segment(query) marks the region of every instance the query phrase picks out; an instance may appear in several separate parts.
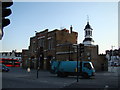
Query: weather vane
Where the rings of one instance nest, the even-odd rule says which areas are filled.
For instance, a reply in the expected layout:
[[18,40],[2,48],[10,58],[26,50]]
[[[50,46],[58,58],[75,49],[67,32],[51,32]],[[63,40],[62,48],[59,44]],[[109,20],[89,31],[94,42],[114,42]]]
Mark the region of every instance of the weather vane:
[[89,22],[89,16],[87,14],[87,22]]

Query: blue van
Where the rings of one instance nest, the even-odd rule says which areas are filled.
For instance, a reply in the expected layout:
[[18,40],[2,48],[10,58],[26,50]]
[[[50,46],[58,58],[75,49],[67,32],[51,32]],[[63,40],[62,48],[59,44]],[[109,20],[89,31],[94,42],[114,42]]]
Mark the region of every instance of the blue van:
[[[51,73],[57,74],[57,76],[62,77],[66,77],[72,75],[73,76],[79,74],[81,76],[85,78],[87,78],[91,77],[95,75],[95,70],[91,62],[89,61],[81,61],[83,62],[78,61],[78,67],[77,66],[77,61],[51,61]],[[78,72],[77,69],[78,68]]]

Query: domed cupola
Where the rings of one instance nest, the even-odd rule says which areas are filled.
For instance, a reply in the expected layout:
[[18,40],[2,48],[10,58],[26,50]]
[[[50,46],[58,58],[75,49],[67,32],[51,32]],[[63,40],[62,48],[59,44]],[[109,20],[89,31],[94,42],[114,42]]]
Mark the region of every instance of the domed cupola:
[[85,27],[84,32],[85,30],[85,39],[83,40],[83,44],[86,45],[91,45],[95,42],[94,41],[92,38],[92,31],[93,29],[91,27],[89,23],[89,21],[88,21],[86,26]]
[[89,24],[89,22],[87,22],[87,26],[86,24],[84,31],[85,29],[89,29],[93,30]]

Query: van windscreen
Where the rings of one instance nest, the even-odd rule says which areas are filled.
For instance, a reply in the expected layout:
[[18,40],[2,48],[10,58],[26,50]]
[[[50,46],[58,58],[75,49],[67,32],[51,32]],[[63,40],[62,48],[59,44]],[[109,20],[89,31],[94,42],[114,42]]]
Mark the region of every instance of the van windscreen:
[[92,69],[91,65],[89,64],[91,63],[84,63],[84,67],[87,67],[88,69]]

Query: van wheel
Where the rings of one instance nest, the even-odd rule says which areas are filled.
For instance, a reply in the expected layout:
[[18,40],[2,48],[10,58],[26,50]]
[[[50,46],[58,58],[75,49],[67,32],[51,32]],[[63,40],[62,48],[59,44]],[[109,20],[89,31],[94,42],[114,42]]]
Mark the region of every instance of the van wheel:
[[58,72],[57,75],[58,77],[62,77],[62,72]]
[[59,77],[67,77],[68,76],[67,73],[62,72],[58,72],[57,75]]
[[68,73],[64,72],[63,75],[63,77],[68,77]]
[[59,71],[57,74],[58,78],[59,77],[61,76]]
[[87,73],[83,73],[82,77],[86,79],[90,78],[90,77]]

